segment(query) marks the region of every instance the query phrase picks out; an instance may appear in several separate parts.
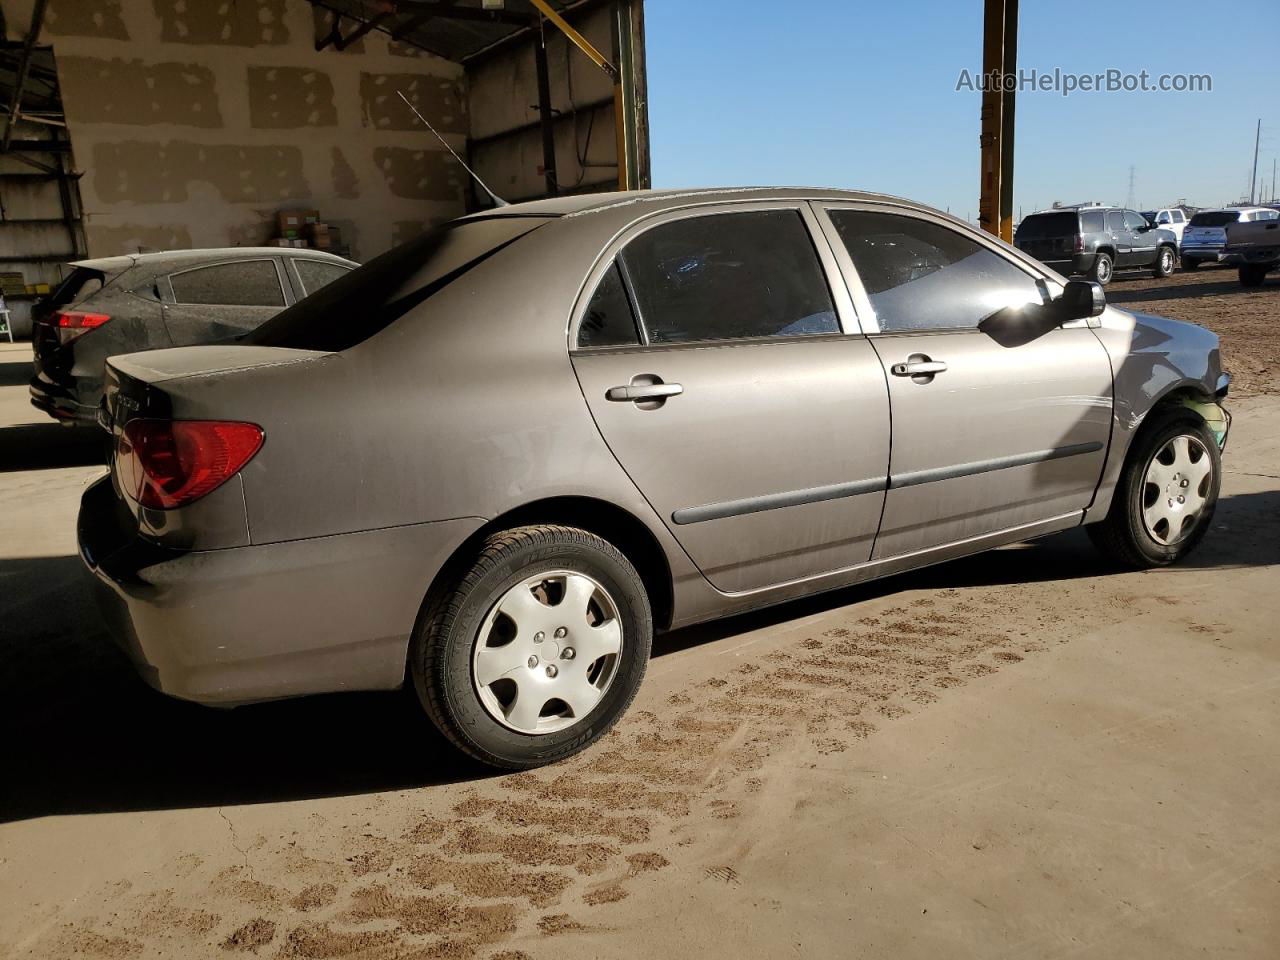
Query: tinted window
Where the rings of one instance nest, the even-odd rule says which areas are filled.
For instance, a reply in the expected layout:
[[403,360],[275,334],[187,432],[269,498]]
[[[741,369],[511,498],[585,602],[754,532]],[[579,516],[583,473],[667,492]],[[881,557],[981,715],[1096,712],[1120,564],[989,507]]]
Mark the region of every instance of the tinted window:
[[1082,232],[1089,233],[1100,233],[1104,231],[1104,222],[1103,213],[1096,211],[1084,212],[1080,214],[1080,218],[1082,226]]
[[1106,214],[1106,222],[1107,230],[1111,232],[1123,232],[1125,229],[1124,215],[1119,211],[1108,211]]
[[798,210],[773,210],[689,217],[657,226],[632,240],[622,254],[633,287],[641,320],[652,343],[772,336],[798,336],[841,332],[813,244]]
[[1236,211],[1199,213],[1193,216],[1189,222],[1190,227],[1223,227],[1231,223],[1237,222],[1239,215]]
[[284,306],[284,298],[274,262],[270,260],[255,260],[213,265],[176,273],[170,276],[175,302],[186,304],[213,304],[255,306]]
[[1079,223],[1076,212],[1062,212],[1032,215],[1024,218],[1017,228],[1018,239],[1036,239],[1058,237],[1070,237],[1077,233]]
[[1139,214],[1132,211],[1127,211],[1124,215],[1125,225],[1132,230],[1140,230],[1148,225],[1147,220]]
[[[1159,224],[1165,224],[1173,222],[1172,219],[1172,215],[1166,211],[1162,211],[1157,217],[1155,222]],[[1152,222],[1150,217],[1147,217],[1148,222]]]
[[619,267],[614,263],[609,268],[598,285],[580,322],[578,336],[578,347],[612,346],[637,344],[639,340],[632,309],[620,275]]
[[301,259],[294,259],[294,264],[303,287],[304,295],[308,295],[312,293],[349,272],[349,268],[329,262]]
[[545,223],[545,218],[521,216],[494,216],[456,220],[436,226],[346,274],[263,324],[245,337],[243,342],[310,350],[341,351],[365,341],[514,241]]
[[1280,219],[1280,211],[1274,210],[1265,210],[1256,212],[1255,219],[1261,221],[1266,221]]
[[1006,307],[1043,302],[1034,278],[1000,255],[955,230],[928,221],[892,214],[834,210],[829,213],[867,292],[883,332],[976,327],[979,322]]
[[1175,210],[1172,212],[1173,222],[1176,223],[1182,223],[1186,220],[1184,213],[1180,210]]

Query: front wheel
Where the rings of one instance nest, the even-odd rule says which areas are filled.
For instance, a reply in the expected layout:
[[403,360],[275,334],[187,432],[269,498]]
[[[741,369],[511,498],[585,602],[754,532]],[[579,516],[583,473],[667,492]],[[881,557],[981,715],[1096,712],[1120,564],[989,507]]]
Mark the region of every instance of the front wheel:
[[1094,543],[1106,556],[1128,567],[1145,568],[1166,565],[1182,559],[1201,542],[1210,524],[1218,498],[1221,476],[1221,455],[1216,440],[1203,419],[1189,410],[1178,410],[1165,414],[1145,428],[1133,444],[1106,519],[1087,528]]
[[1091,279],[1101,285],[1105,285],[1111,280],[1113,273],[1113,261],[1107,253],[1098,253],[1092,266],[1086,275]]
[[558,761],[582,750],[606,733],[628,708],[643,678],[652,646],[652,617],[643,581],[627,558],[608,542],[582,529],[548,525],[519,527],[491,535],[455,579],[428,596],[411,642],[409,668],[419,700],[436,727],[460,749],[488,765],[508,769],[527,769]]
[[1159,249],[1153,269],[1153,277],[1158,278],[1162,278],[1170,276],[1174,272],[1175,264],[1175,257],[1173,248],[1168,246],[1163,246]]

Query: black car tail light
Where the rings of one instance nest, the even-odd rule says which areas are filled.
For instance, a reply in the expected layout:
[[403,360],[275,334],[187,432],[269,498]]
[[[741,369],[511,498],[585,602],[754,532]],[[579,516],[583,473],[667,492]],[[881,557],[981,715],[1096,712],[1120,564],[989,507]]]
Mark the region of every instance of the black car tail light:
[[111,317],[107,314],[77,311],[59,311],[52,314],[49,324],[57,329],[59,344],[64,345],[92,330],[102,326],[110,321]]

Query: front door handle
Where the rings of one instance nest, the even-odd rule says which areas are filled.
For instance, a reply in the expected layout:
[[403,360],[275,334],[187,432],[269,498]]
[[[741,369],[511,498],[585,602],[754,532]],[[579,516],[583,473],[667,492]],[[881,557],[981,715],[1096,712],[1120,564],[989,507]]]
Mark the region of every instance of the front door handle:
[[638,376],[628,385],[610,387],[606,392],[606,400],[620,402],[666,401],[665,399],[682,394],[684,389],[680,383],[650,382],[635,382],[642,379]]
[[893,364],[891,368],[891,373],[896,376],[905,377],[931,377],[939,373],[945,372],[948,368],[945,362],[923,359]]

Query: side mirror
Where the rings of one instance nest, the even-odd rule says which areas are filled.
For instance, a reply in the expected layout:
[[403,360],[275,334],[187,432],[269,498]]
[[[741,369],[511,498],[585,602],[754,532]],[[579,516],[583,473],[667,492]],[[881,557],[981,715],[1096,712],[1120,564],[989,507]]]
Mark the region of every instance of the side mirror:
[[1062,296],[1055,301],[1061,322],[1100,316],[1107,306],[1103,287],[1095,282],[1079,280],[1069,280],[1065,286]]

